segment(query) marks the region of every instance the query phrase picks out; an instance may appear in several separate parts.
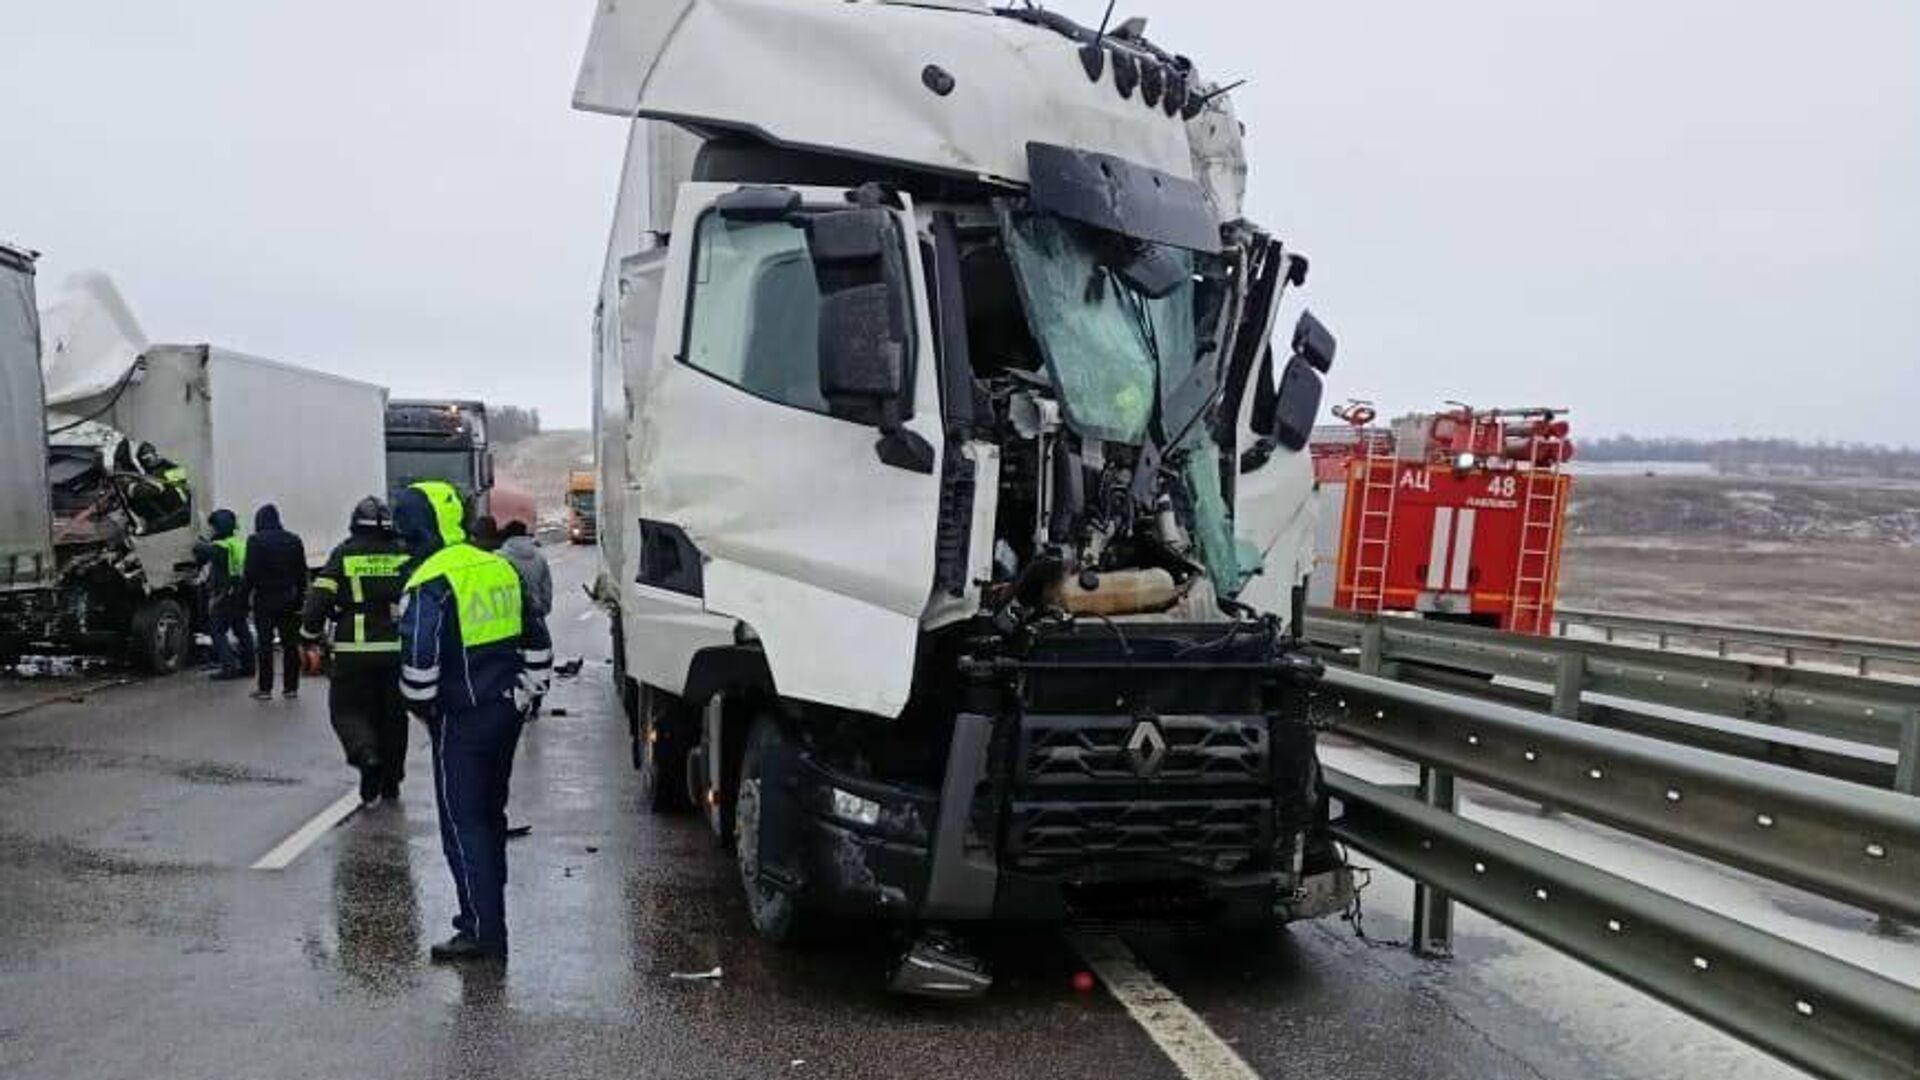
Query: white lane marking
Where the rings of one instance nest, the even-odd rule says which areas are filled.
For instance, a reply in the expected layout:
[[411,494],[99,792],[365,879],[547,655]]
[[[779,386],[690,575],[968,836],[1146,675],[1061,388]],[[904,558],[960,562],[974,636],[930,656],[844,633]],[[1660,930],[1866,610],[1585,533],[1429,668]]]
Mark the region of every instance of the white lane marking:
[[1140,965],[1129,948],[1117,938],[1076,933],[1069,939],[1081,958],[1187,1080],[1259,1080],[1258,1074],[1192,1009]]
[[310,820],[251,865],[252,870],[283,870],[327,832],[354,812],[361,805],[357,791],[350,791]]

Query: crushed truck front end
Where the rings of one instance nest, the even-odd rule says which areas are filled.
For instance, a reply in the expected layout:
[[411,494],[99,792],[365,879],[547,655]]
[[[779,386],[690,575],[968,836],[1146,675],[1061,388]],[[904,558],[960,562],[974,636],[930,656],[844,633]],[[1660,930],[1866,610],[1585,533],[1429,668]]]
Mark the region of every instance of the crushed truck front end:
[[1326,833],[1307,698],[1317,672],[1313,662],[1264,629],[1186,622],[1117,628],[1085,624],[1037,633],[1004,650],[973,638],[928,688],[927,715],[909,714],[885,732],[851,720],[798,726],[766,776],[759,855],[762,871],[818,909],[906,921],[1148,919],[1259,925],[1339,911],[1351,897],[1351,883]]
[[[615,667],[648,808],[696,807],[735,856],[755,927],[780,940],[821,910],[880,918],[911,931],[983,920],[1147,917],[1270,923],[1334,912],[1351,900],[1351,880],[1328,834],[1309,699],[1319,670],[1297,641],[1314,527],[1307,442],[1334,342],[1312,316],[1301,316],[1289,349],[1268,346],[1283,295],[1306,278],[1306,261],[1240,215],[1240,128],[1224,92],[1138,34],[1107,40],[1052,15],[888,4],[774,6],[756,0],[692,0],[669,35],[654,8],[603,6],[581,91],[584,107],[636,115],[596,319],[596,434],[605,570],[597,592],[613,616]],[[691,73],[741,12],[876,58],[861,79],[898,82],[886,123],[848,127],[833,102],[878,89],[823,83],[817,114],[787,98],[740,101]],[[944,945],[918,958],[944,976],[901,988],[939,994],[979,985]],[[630,86],[603,67],[624,49],[648,61],[652,77]],[[938,65],[915,60],[880,39],[941,47]],[[944,141],[909,132],[913,117],[944,126]]]

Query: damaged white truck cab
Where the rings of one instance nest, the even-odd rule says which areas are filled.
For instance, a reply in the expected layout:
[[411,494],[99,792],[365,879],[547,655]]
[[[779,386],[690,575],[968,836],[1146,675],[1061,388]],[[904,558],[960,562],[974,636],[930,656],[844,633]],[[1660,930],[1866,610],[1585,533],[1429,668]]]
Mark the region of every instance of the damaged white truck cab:
[[[1225,94],[1131,27],[1103,36],[1046,11],[828,0],[601,0],[575,106],[631,118],[631,136],[595,323],[596,439],[605,566],[599,593],[614,615],[616,672],[651,807],[696,803],[736,853],[756,927],[782,938],[812,910],[879,916],[910,927],[992,918],[1056,918],[1144,909],[1272,923],[1343,907],[1351,885],[1326,829],[1308,694],[1319,670],[1296,640],[1313,532],[1309,435],[1334,341],[1307,315],[1279,357],[1268,344],[1283,291],[1304,281],[1306,262],[1240,215],[1241,132]],[[976,990],[982,978],[953,948],[925,947],[900,969],[905,990]]]

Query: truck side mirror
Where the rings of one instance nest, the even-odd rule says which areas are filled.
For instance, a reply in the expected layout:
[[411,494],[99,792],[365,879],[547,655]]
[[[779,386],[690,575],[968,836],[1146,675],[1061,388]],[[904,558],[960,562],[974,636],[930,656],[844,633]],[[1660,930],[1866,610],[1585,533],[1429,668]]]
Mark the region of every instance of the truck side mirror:
[[1335,354],[1337,343],[1333,334],[1310,312],[1303,312],[1296,325],[1292,341],[1292,350],[1295,355],[1304,357],[1315,370],[1324,374],[1330,370]]
[[1268,443],[1274,443],[1296,452],[1308,446],[1325,385],[1320,375],[1330,369],[1337,342],[1331,332],[1310,313],[1303,313],[1295,328],[1292,341],[1293,352],[1282,370],[1275,372],[1271,348],[1263,358],[1250,427]]
[[932,447],[901,425],[908,413],[910,330],[909,297],[901,238],[891,213],[875,206],[813,214],[806,222],[809,250],[820,292],[817,348],[820,391],[834,417],[879,427],[884,435],[877,449],[883,461],[916,471],[931,472],[933,461]]

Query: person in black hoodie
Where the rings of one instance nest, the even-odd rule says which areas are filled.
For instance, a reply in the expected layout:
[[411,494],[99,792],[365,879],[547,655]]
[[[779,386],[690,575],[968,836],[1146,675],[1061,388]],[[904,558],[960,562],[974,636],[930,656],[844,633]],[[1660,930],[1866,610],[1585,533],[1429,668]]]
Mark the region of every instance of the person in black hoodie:
[[283,665],[283,697],[297,698],[300,669],[300,619],[308,572],[304,546],[300,538],[282,527],[277,508],[269,502],[256,511],[254,532],[247,542],[243,578],[252,611],[257,639],[257,688],[253,696],[257,701],[271,698],[275,634],[279,634]]

